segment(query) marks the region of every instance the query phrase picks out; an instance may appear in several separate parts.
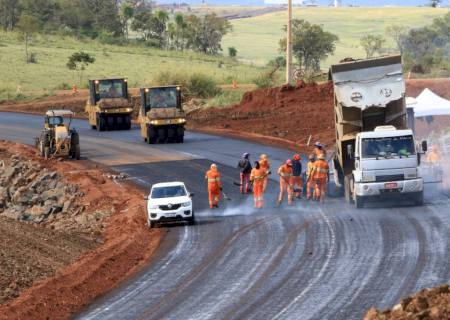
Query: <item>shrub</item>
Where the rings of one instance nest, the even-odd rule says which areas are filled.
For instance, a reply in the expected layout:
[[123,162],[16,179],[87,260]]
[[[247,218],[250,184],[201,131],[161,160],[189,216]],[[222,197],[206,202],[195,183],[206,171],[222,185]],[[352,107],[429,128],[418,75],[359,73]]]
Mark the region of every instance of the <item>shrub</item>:
[[28,61],[26,62],[31,63],[36,63],[34,64],[38,63],[37,58],[37,54],[32,52],[29,54]]
[[228,52],[229,56],[234,58],[235,57],[237,56],[237,52],[238,52],[236,48],[234,47],[228,47]]
[[253,79],[253,83],[259,88],[266,88],[271,87],[274,85],[274,81],[272,77],[271,77],[266,73],[264,73],[257,76],[257,77]]
[[214,79],[207,75],[199,73],[188,75],[180,73],[164,72],[160,72],[156,77],[155,81],[157,85],[178,85],[182,86],[183,90],[182,91],[184,96],[188,98],[209,98],[214,96],[220,93],[220,89],[218,88],[216,83]]

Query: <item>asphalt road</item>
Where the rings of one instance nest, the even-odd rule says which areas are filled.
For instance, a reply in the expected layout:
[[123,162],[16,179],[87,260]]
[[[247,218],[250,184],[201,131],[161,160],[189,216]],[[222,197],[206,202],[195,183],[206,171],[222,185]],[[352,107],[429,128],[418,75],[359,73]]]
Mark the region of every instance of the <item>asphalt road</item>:
[[[166,227],[167,234],[152,263],[128,281],[94,303],[79,315],[79,319],[360,319],[369,307],[387,308],[393,305],[402,297],[424,288],[450,282],[450,201],[446,196],[427,190],[425,207],[396,206],[380,204],[373,208],[358,210],[345,204],[342,199],[332,199],[322,206],[299,200],[294,208],[275,208],[273,204],[277,186],[275,180],[271,184],[267,209],[256,212],[251,207],[251,199],[240,196],[232,182],[237,179],[236,160],[244,152],[250,152],[254,156],[267,152],[274,161],[274,167],[292,154],[284,150],[236,140],[200,134],[187,133],[185,144],[149,146],[141,141],[137,128],[128,132],[97,132],[89,130],[86,122],[77,120],[73,122],[80,132],[82,156],[124,172],[145,188],[158,181],[183,180],[195,195],[195,205],[199,224],[192,227],[177,225]],[[42,123],[41,117],[4,113],[0,113],[0,138],[31,144]],[[204,172],[212,162],[218,163],[223,176],[225,190],[233,200],[225,203],[219,211],[208,211],[205,191]]]

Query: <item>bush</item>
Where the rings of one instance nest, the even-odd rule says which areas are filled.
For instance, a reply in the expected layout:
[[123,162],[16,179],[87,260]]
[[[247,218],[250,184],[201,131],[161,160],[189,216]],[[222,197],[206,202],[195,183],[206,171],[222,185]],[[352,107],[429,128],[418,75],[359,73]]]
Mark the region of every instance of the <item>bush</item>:
[[252,82],[259,88],[264,88],[273,87],[274,85],[274,81],[272,77],[265,73],[259,75],[255,78],[254,78]]
[[238,52],[236,48],[234,47],[228,47],[228,52],[229,56],[234,58],[235,57],[237,56],[237,52]]
[[99,42],[103,44],[116,45],[125,45],[126,43],[126,39],[122,37],[115,36],[112,32],[102,31],[101,31],[98,36],[98,38]]
[[179,73],[164,72],[160,72],[156,77],[155,81],[157,85],[178,85],[182,86],[182,92],[185,97],[190,98],[209,98],[214,96],[220,93],[220,89],[218,88],[216,83],[214,79],[207,75],[203,74],[197,73],[190,75]]
[[37,54],[35,53],[30,53],[28,57],[28,61],[26,62],[30,63],[34,63],[34,64],[38,63],[37,58]]

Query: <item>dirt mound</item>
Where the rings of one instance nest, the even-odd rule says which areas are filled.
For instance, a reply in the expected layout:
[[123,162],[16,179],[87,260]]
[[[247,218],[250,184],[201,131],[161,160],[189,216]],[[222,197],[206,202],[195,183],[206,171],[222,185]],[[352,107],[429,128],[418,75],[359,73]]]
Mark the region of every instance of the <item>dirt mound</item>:
[[[319,84],[306,84],[300,81],[295,87],[289,86],[257,90],[248,92],[244,95],[240,104],[223,108],[198,109],[189,113],[189,128],[196,130],[241,137],[256,140],[274,145],[279,145],[304,152],[309,152],[308,142],[320,141],[329,148],[334,147],[333,88],[331,82]],[[406,81],[407,95],[415,97],[424,89],[428,88],[445,98],[450,98],[450,79],[412,79]]]
[[297,148],[306,150],[308,141],[314,142],[318,140],[328,146],[332,146],[334,139],[334,126],[332,110],[333,102],[333,89],[331,83],[317,84],[307,84],[300,82],[295,86],[284,86],[276,88],[262,89],[245,93],[240,104],[225,108],[212,108],[194,111],[189,114],[189,125],[191,129],[205,130],[214,128],[273,137],[277,139],[294,142]]
[[390,310],[380,311],[373,308],[369,310],[363,320],[389,320],[412,319],[426,319],[435,320],[450,319],[450,292],[449,285],[444,285],[439,287],[431,289],[425,289],[410,297],[404,299]]
[[[157,248],[162,237],[162,230],[147,230],[144,203],[142,199],[144,192],[126,180],[124,176],[109,172],[88,161],[68,161],[46,160],[37,157],[33,148],[0,140],[0,147],[4,165],[1,182],[5,180],[3,174],[15,171],[7,188],[16,191],[2,202],[4,215],[0,214],[0,242],[4,244],[0,249],[0,302],[10,301],[0,306],[0,319],[57,319],[68,318],[94,299],[112,288],[147,262]],[[39,215],[33,216],[30,211],[35,206],[49,211],[42,212],[36,209]],[[40,169],[34,178],[28,181],[29,174],[34,175],[36,167]],[[33,188],[42,189],[40,194],[35,194]],[[71,199],[73,203],[64,207],[64,203]],[[20,180],[23,185],[11,183]]]

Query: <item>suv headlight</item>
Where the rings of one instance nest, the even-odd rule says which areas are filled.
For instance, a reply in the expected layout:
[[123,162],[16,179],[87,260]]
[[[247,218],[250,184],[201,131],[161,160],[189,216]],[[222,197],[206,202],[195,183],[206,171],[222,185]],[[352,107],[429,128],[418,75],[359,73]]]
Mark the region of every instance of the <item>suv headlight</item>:
[[375,182],[376,180],[376,178],[374,174],[366,174],[368,173],[364,174],[364,172],[362,176],[362,181],[365,182]]
[[149,204],[148,207],[150,209],[156,209],[159,207],[156,205]]
[[191,204],[191,202],[185,202],[181,204],[183,207],[189,207]]

